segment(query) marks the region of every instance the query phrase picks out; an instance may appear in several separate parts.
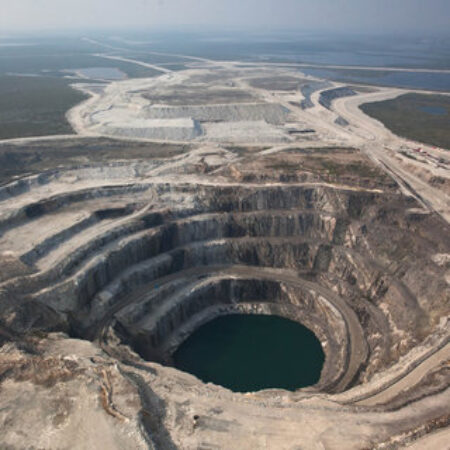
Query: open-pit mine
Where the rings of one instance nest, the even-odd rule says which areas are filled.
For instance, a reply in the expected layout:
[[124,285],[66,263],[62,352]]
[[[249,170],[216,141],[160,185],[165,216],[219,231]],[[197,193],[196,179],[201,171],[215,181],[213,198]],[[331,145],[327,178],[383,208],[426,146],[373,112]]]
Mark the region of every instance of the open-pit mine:
[[[1,448],[208,449],[444,449],[449,444],[450,396],[449,384],[450,162],[446,150],[424,145],[421,154],[414,153],[418,144],[397,136],[359,109],[360,104],[393,98],[410,91],[330,82],[303,75],[298,68],[255,63],[221,62],[193,58],[190,69],[174,72],[164,69],[159,77],[76,85],[91,96],[66,115],[78,135],[35,139],[18,139],[0,143],[2,161],[9,155],[27,172],[6,171],[0,187],[0,410]],[[324,358],[317,383],[298,389],[231,390],[178,369],[173,357],[181,345],[210,322],[233,315],[273,315],[305,326],[319,340]],[[47,157],[50,151],[66,157]]]

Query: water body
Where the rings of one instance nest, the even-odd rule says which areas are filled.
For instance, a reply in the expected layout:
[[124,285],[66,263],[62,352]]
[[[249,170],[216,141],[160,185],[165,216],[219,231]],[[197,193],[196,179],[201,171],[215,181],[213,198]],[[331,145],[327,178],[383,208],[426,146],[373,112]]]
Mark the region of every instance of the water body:
[[419,106],[419,108],[417,109],[421,110],[421,111],[431,115],[436,115],[440,116],[443,115],[447,115],[447,111],[444,107],[434,106]]
[[393,72],[373,70],[343,69],[338,70],[315,68],[302,68],[301,72],[321,78],[346,82],[351,82],[392,87],[396,87],[442,91],[450,91],[450,73],[426,72]]
[[[343,50],[339,51],[317,51],[317,49],[310,51],[300,48],[298,51],[290,49],[284,52],[263,55],[260,59],[264,59],[272,61],[297,62],[312,64],[346,65],[357,66],[402,67],[407,67],[416,61],[415,56],[395,54],[391,55],[386,52],[382,53],[368,52],[350,50],[346,51]],[[421,60],[418,65],[420,68],[423,65]]]
[[299,388],[313,385],[318,382],[324,361],[324,354],[320,343],[312,331],[298,323],[277,316],[245,315],[238,314],[219,317],[204,325],[194,332],[177,350],[174,355],[175,367],[196,376],[205,382],[211,382],[237,392],[251,392],[269,388],[280,388],[293,391]]

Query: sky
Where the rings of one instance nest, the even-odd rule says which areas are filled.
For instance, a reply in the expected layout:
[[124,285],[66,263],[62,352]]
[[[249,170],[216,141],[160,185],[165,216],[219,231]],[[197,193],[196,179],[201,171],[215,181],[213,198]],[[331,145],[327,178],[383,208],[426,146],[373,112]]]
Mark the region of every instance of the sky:
[[73,29],[100,29],[118,27],[156,28],[190,26],[226,28],[230,27],[241,28],[280,29],[285,28],[310,31],[315,30],[382,33],[387,32],[448,32],[450,21],[450,0],[0,0],[0,29],[4,31],[21,31]]

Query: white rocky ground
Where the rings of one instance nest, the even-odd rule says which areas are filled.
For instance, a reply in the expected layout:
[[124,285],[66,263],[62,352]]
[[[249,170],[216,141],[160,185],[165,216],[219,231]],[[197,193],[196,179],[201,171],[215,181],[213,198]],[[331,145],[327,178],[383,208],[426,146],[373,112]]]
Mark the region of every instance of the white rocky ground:
[[[337,146],[344,145],[362,149],[373,159],[388,169],[405,188],[405,192],[416,197],[443,216],[446,220],[450,220],[450,201],[447,194],[432,187],[423,178],[439,176],[449,179],[449,163],[445,150],[420,144],[427,155],[417,161],[407,160],[401,152],[412,153],[418,144],[394,135],[379,122],[366,116],[358,107],[364,103],[390,99],[411,91],[403,89],[381,88],[371,88],[371,92],[362,92],[352,96],[345,96],[334,101],[329,109],[319,103],[322,92],[332,89],[328,86],[312,94],[313,108],[303,109],[298,106],[304,97],[299,91],[271,90],[253,87],[251,79],[260,79],[262,72],[269,81],[288,76],[301,84],[315,79],[285,68],[270,67],[244,68],[233,62],[216,63],[209,61],[207,69],[198,69],[166,74],[152,79],[119,81],[112,83],[101,92],[83,87],[93,97],[70,111],[68,117],[75,130],[82,135],[95,135],[174,142],[217,142],[272,146],[277,143],[314,146],[319,145]],[[230,99],[226,103],[214,103],[215,91],[219,90],[223,102],[223,88],[229,91]],[[195,104],[195,95],[205,92],[209,93],[209,104]],[[233,103],[233,92],[250,96],[253,101]],[[187,101],[194,99],[193,104],[179,105],[179,96],[185,96],[187,90],[190,95]],[[158,103],[162,93],[168,101],[166,105]],[[405,169],[406,164],[415,166],[415,170]],[[335,122],[339,119],[344,119],[346,126]],[[331,83],[336,89],[343,85],[337,83]],[[172,106],[170,97],[178,101]],[[152,103],[152,95],[157,99],[157,103]]]

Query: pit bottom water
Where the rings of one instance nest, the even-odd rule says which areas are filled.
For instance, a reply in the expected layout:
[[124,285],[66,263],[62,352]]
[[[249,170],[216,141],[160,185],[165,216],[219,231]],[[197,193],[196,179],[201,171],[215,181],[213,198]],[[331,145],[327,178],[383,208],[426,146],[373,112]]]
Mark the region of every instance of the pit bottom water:
[[204,382],[211,382],[237,392],[250,392],[270,388],[280,388],[293,391],[299,388],[313,385],[318,382],[324,362],[324,355],[321,344],[313,332],[299,323],[275,316],[237,314],[219,317],[200,327],[177,349],[173,356],[175,367],[196,376]]

